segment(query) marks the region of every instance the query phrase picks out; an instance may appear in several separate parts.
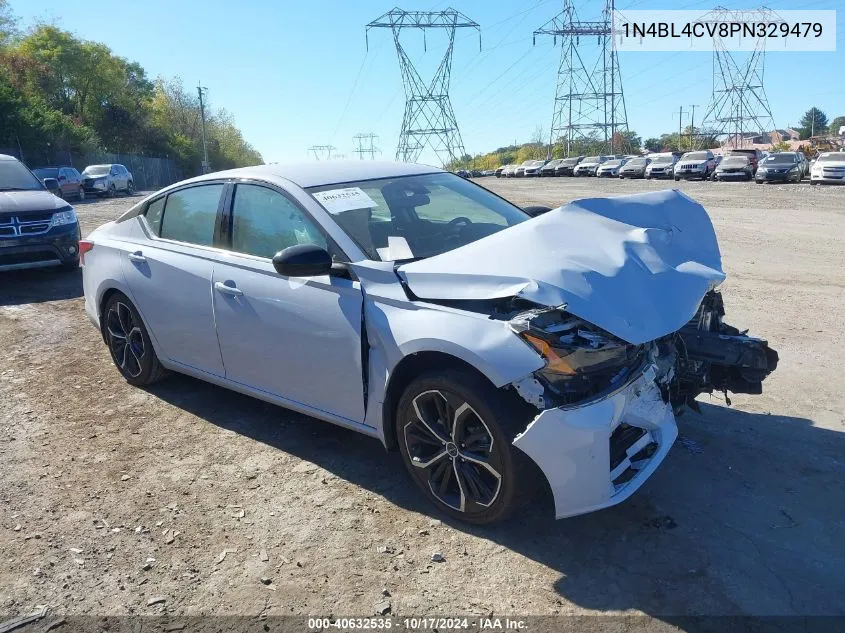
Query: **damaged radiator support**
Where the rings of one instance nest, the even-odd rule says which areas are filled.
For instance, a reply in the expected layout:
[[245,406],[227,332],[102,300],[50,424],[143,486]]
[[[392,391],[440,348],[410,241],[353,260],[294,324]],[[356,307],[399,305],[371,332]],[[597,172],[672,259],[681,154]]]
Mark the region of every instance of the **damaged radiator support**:
[[777,367],[778,355],[765,340],[751,337],[733,327],[723,323],[724,307],[721,294],[712,290],[705,295],[694,318],[677,333],[678,360],[677,367],[677,383],[672,395],[674,406],[685,404],[698,411],[695,397],[701,393],[724,392],[728,403],[727,392],[754,394],[762,394],[762,381]]

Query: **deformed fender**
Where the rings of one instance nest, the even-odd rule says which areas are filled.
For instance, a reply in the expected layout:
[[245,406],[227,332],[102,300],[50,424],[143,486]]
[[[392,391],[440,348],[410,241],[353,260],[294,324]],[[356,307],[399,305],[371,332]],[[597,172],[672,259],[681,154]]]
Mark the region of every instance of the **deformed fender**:
[[[586,513],[617,504],[630,496],[649,478],[666,456],[677,436],[677,429],[671,405],[665,402],[655,381],[655,368],[651,366],[632,382],[612,393],[585,404],[542,411],[514,441],[514,445],[525,453],[535,462],[549,482],[554,499],[556,519]],[[645,430],[647,439],[633,445],[620,465],[611,473],[611,438],[614,430],[623,423]],[[650,441],[656,443],[656,449],[648,459],[632,463],[630,459]],[[613,480],[621,475],[629,467],[635,468],[636,474],[625,483],[615,484]]]

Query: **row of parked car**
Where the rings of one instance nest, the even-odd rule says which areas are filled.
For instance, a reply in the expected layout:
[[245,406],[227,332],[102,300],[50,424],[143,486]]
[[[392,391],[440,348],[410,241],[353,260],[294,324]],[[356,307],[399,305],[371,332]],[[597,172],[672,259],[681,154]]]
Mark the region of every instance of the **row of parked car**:
[[131,195],[134,191],[134,178],[127,168],[120,164],[98,164],[87,166],[82,173],[70,166],[39,167],[32,171],[52,194],[65,199],[75,198],[83,201],[87,195],[96,195],[100,197],[114,196],[121,192]]
[[845,182],[845,152],[829,152],[820,154],[817,159],[810,162],[802,152],[764,152],[754,149],[734,149],[722,154],[715,154],[709,150],[680,153],[672,152],[653,154],[647,156],[619,155],[580,156],[550,160],[528,160],[519,165],[505,165],[494,171],[496,177],[586,176],[624,178],[647,178],[718,180],[755,180],[759,185],[768,182],[799,182],[809,176],[811,184]]

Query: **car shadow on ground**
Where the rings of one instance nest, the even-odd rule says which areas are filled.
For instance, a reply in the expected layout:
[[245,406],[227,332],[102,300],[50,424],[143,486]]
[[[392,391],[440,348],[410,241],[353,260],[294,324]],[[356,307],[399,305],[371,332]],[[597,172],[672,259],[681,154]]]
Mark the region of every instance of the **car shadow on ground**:
[[83,296],[82,269],[78,268],[71,270],[55,267],[0,272],[0,306],[18,305],[58,300],[74,299]]
[[397,453],[386,454],[379,441],[186,377],[176,376],[151,388],[151,393],[220,427],[225,428],[311,462],[410,511],[439,518],[457,530],[495,542],[554,571],[559,577],[550,587],[562,606],[565,600],[583,608],[600,611],[636,610],[671,621],[673,617],[695,615],[844,615],[845,565],[843,462],[845,434],[815,427],[809,419],[755,413],[702,403],[703,415],[686,414],[679,419],[681,438],[654,477],[629,500],[611,509],[555,522],[548,493],[503,524],[486,527],[471,526],[439,515],[413,486]]

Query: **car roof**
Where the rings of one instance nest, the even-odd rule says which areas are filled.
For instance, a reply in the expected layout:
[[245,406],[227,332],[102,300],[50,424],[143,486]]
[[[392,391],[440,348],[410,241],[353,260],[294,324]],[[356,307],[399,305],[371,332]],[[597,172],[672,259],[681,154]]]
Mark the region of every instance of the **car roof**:
[[419,164],[385,161],[337,160],[313,161],[296,163],[260,165],[215,172],[194,178],[184,182],[197,182],[222,178],[242,178],[265,179],[276,177],[286,179],[303,188],[313,187],[357,181],[445,172],[438,168]]
[[9,155],[4,154],[0,154],[0,160],[7,161],[19,161],[16,157]]

